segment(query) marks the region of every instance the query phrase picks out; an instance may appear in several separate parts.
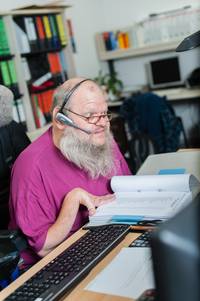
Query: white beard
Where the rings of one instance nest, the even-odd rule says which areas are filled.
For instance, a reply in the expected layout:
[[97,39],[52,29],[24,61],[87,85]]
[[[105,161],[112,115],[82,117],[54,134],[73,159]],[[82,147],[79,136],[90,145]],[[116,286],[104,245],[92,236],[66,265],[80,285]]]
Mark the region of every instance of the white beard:
[[95,145],[88,141],[84,141],[78,137],[74,129],[68,127],[65,131],[63,136],[60,141],[60,149],[62,153],[69,161],[74,163],[74,164],[88,173],[90,177],[94,179],[100,176],[105,176],[103,177],[111,178],[111,173],[115,173],[115,168],[113,150],[113,139],[112,134],[108,131],[106,135],[107,136],[105,145],[99,146]]

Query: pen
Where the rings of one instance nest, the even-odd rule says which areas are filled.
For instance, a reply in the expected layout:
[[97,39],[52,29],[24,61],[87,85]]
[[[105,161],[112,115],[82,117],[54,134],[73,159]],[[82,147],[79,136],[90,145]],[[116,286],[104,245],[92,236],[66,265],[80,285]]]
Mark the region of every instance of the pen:
[[138,226],[152,226],[152,227],[157,225],[163,222],[162,220],[158,219],[154,220],[142,220],[137,223]]
[[136,232],[134,231],[138,232],[137,231],[141,232],[149,230],[152,230],[156,228],[153,226],[145,226],[131,225],[130,228],[131,231]]

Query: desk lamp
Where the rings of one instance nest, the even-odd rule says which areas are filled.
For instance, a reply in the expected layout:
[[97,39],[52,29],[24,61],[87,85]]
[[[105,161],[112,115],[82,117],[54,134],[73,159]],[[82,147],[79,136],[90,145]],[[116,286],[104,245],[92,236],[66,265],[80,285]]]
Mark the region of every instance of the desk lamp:
[[181,52],[190,50],[199,46],[200,46],[200,31],[198,31],[194,33],[185,38],[178,46],[176,49],[176,52]]

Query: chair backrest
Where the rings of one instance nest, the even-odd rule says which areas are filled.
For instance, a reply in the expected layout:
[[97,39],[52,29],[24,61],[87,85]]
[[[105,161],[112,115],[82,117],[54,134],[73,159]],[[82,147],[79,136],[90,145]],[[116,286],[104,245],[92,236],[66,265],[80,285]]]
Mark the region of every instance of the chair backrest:
[[0,229],[6,229],[8,225],[9,219],[9,211],[8,206],[10,187],[10,179],[12,166],[17,157],[24,148],[29,145],[30,142],[24,131],[20,125],[13,121],[11,123],[0,128]]
[[111,121],[111,132],[112,132],[116,142],[117,142],[122,153],[124,156],[129,150],[129,144],[125,128],[125,122],[123,118],[118,115],[116,115]]
[[138,132],[139,133],[134,133],[132,136],[132,138],[129,143],[130,147],[130,151],[132,166],[132,170],[135,174],[136,173],[142,164],[148,156],[148,155],[156,153],[155,152],[155,148],[153,143],[151,139],[148,135],[144,133]]
[[180,121],[176,115],[170,103],[166,99],[165,97],[161,97],[153,93],[144,93],[129,98],[124,101],[120,109],[120,114],[124,117],[128,124],[131,135],[139,132],[143,134],[148,134],[152,141],[153,141],[156,153],[172,152],[177,150],[180,146],[180,135],[183,130],[183,126],[181,126]]

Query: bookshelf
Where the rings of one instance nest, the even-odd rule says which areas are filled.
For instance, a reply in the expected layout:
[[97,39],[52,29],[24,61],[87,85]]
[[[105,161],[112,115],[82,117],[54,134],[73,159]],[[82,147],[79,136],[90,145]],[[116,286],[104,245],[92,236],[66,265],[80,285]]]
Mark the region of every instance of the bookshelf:
[[[68,78],[76,75],[71,47],[68,38],[68,31],[65,22],[64,11],[63,7],[50,8],[40,7],[40,8],[16,10],[7,12],[0,12],[0,33],[4,29],[5,33],[4,35],[5,41],[0,40],[0,83],[10,88],[14,93],[15,97],[13,111],[14,119],[25,124],[28,131],[32,131],[38,128],[45,126],[51,119],[50,110],[52,99],[52,95],[56,87]],[[1,49],[4,44],[4,50]],[[4,71],[7,66],[7,72]]]
[[136,47],[131,47],[122,49],[110,50],[106,50],[102,35],[103,34],[96,34],[96,45],[99,57],[99,59],[103,61],[114,60],[133,57],[137,57],[145,55],[158,53],[170,51],[174,51],[179,41],[167,42],[149,45],[135,48]]
[[117,60],[125,59],[130,58],[135,58],[147,55],[162,53],[166,52],[175,51],[176,48],[180,41],[175,40],[171,41],[155,43],[144,45],[138,45],[137,47],[133,45],[133,43],[130,38],[127,47],[118,48],[116,49],[112,49],[108,50],[106,44],[104,37],[102,33],[97,33],[95,37],[95,39],[96,47],[99,59],[108,63],[108,66],[110,74],[114,74],[115,73],[115,69],[114,62]]
[[100,33],[97,33],[95,38],[97,51],[100,61],[108,61],[110,72],[114,72],[114,66],[113,64],[114,60],[118,60],[128,58],[132,58],[141,56],[173,51],[175,50],[177,46],[183,38],[199,30],[200,14],[200,7],[185,6],[179,9],[153,14],[141,21],[135,23],[130,27],[105,31]]

